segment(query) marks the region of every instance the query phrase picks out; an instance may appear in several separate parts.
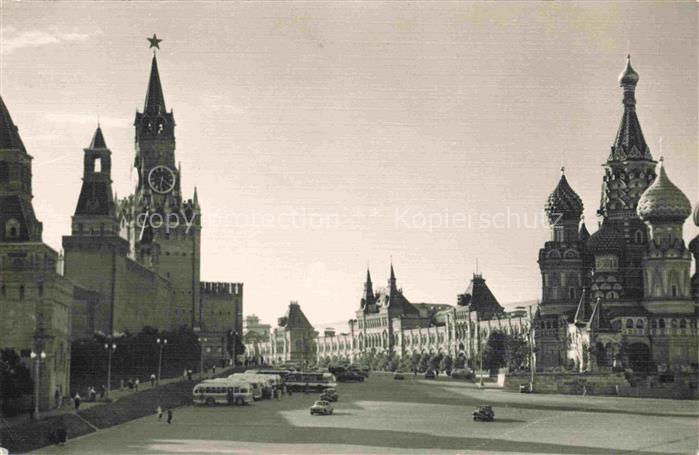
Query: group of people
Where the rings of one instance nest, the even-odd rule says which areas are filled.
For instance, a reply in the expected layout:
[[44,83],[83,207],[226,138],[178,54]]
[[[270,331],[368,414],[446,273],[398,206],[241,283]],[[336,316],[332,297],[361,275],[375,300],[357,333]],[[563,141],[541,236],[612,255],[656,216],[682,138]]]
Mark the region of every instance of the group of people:
[[[171,425],[173,418],[173,410],[170,408],[168,408],[167,413],[167,423]],[[157,408],[156,412],[159,421],[162,421],[163,414],[163,410],[160,404]]]

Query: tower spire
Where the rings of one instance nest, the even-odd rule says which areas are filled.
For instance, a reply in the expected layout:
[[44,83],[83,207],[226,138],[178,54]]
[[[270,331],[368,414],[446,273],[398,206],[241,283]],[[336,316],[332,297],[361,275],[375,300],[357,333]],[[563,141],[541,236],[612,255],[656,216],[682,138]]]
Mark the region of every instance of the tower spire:
[[641,128],[635,109],[636,102],[635,93],[635,89],[639,79],[639,75],[632,67],[630,61],[630,54],[628,54],[625,68],[619,76],[619,83],[623,91],[623,99],[624,111],[614,143],[608,161],[624,161],[630,159],[653,160],[644,137]]
[[150,77],[144,107],[144,113],[152,114],[165,113],[166,111],[166,107],[158,69],[157,59],[154,53],[152,61]]

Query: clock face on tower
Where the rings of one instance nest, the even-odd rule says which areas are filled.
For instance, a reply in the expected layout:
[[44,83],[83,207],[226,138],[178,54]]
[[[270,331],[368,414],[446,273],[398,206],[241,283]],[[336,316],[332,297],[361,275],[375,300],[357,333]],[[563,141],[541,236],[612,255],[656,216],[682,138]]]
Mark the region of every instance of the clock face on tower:
[[150,170],[148,177],[148,183],[152,190],[158,193],[163,194],[170,192],[174,188],[175,182],[175,175],[173,171],[167,167],[162,165],[158,165]]

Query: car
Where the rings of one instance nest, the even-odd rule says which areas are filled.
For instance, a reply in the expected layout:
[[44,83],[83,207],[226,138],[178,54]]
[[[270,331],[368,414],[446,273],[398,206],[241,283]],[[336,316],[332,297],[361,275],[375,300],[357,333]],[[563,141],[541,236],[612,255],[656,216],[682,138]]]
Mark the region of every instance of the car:
[[318,400],[311,406],[310,411],[310,415],[333,415],[333,409],[329,402],[324,400]]
[[427,370],[424,374],[424,378],[427,379],[435,379],[436,377],[434,370]]
[[338,382],[362,382],[366,379],[364,376],[356,372],[352,371],[346,371],[335,375]]
[[495,417],[494,411],[490,405],[480,405],[472,414],[474,421],[494,421]]
[[405,378],[405,376],[403,372],[395,372],[393,376],[393,379],[396,380],[404,380]]
[[519,385],[519,392],[522,393],[532,393],[532,389],[530,384],[528,383],[524,383]]
[[335,402],[339,400],[339,396],[337,392],[334,388],[327,388],[320,396],[320,400],[331,402]]
[[474,376],[473,371],[467,368],[459,368],[461,369],[456,369],[452,371],[451,378],[454,379],[472,379]]

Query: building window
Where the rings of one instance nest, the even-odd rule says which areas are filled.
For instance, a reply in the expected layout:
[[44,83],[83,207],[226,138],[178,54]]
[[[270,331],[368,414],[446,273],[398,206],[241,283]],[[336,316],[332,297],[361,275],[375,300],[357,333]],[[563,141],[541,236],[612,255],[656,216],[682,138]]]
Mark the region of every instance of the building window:
[[575,288],[571,287],[570,289],[569,287],[569,298],[571,299],[575,299]]
[[658,320],[658,325],[660,329],[664,329],[665,327],[665,322],[662,318]]
[[20,228],[20,224],[16,219],[12,218],[6,222],[5,229],[5,234],[6,238],[14,239],[19,237]]
[[9,164],[5,161],[0,161],[0,183],[5,183],[9,182]]
[[0,296],[5,297],[7,292],[6,285],[4,285],[4,284],[0,286]]
[[626,328],[633,328],[634,326],[633,320],[631,319],[627,319],[626,322]]
[[25,298],[25,289],[24,285],[20,285],[19,290],[19,299],[22,300]]
[[644,324],[643,320],[639,319],[636,323],[636,328],[638,329],[642,329],[644,328]]
[[642,244],[644,241],[644,236],[643,232],[639,230],[640,231],[636,231],[635,236],[635,242],[638,244]]
[[43,284],[39,284],[38,287],[38,293],[39,297],[43,297],[44,291],[44,289]]
[[679,323],[679,327],[682,329],[685,329],[687,327],[687,323],[685,319],[681,319]]
[[672,285],[671,291],[672,295],[672,297],[677,297],[678,295],[678,290],[676,285]]

